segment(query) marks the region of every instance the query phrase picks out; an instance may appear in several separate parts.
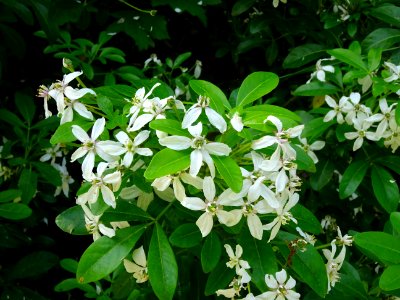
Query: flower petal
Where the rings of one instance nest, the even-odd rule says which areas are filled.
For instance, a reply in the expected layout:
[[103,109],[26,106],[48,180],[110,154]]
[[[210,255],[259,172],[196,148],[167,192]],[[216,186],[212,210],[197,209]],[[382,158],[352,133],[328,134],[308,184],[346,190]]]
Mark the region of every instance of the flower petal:
[[218,129],[221,133],[225,132],[227,128],[227,124],[223,117],[220,115],[214,110],[209,107],[205,107],[205,112],[211,124]]

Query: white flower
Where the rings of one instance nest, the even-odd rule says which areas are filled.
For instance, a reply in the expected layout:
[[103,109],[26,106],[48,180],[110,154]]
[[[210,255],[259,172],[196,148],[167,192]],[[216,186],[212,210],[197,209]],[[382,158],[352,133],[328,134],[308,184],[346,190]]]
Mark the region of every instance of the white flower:
[[288,130],[283,130],[283,126],[281,121],[276,117],[271,115],[263,122],[265,123],[269,121],[274,124],[277,129],[275,136],[270,136],[268,135],[256,140],[252,143],[252,149],[256,150],[265,148],[274,145],[272,144],[277,144],[281,148],[285,158],[288,158],[292,160],[296,158],[296,153],[294,149],[290,146],[289,139],[290,138],[298,137],[301,133],[305,125],[299,125],[292,128],[286,129]]
[[85,215],[84,217],[86,225],[86,227],[89,233],[93,234],[93,239],[94,241],[101,237],[100,233],[111,238],[116,235],[115,234],[115,230],[111,228],[107,227],[103,224],[98,222],[101,216],[95,216],[86,205],[82,204],[81,206],[84,211]]
[[355,132],[347,132],[344,134],[346,138],[347,139],[351,140],[356,139],[353,146],[353,151],[357,151],[361,147],[363,143],[364,137],[370,140],[377,141],[378,139],[375,133],[376,132],[372,132],[366,131],[370,128],[371,124],[371,123],[366,121],[366,119],[354,119],[353,123],[354,127],[357,131]]
[[150,131],[146,130],[142,131],[135,137],[133,141],[129,138],[129,137],[125,132],[121,131],[117,133],[116,138],[120,143],[124,145],[125,148],[124,151],[125,154],[123,158],[123,164],[125,167],[129,167],[132,163],[134,156],[135,152],[136,153],[143,156],[150,156],[154,153],[148,148],[140,148],[139,145],[143,143],[146,139],[147,140],[150,134]]
[[50,160],[50,164],[54,164],[57,157],[62,157],[62,153],[60,150],[60,144],[57,144],[52,147],[48,148],[45,149],[46,152],[47,153],[42,156],[41,156],[39,160],[42,162],[44,162]]
[[325,82],[325,72],[334,73],[335,70],[333,66],[329,65],[324,66],[321,64],[323,60],[324,61],[331,60],[335,58],[328,58],[326,59],[319,59],[316,64],[316,71],[311,74],[310,79],[306,82],[309,83],[310,83],[313,78],[316,77],[319,81],[324,82]]
[[385,147],[391,147],[392,149],[392,153],[394,153],[400,145],[400,126],[398,126],[396,121],[393,117],[389,122],[389,130],[385,132],[383,136],[385,139],[384,143]]
[[104,130],[105,126],[105,118],[101,118],[96,120],[93,126],[92,131],[90,137],[80,126],[76,125],[72,125],[72,133],[78,140],[82,142],[82,146],[73,153],[71,157],[71,162],[72,162],[86,155],[85,159],[83,160],[82,167],[83,177],[87,176],[92,172],[94,165],[96,153],[103,159],[108,162],[116,161],[118,159],[117,155],[124,153],[124,150],[119,143],[111,141],[97,141],[98,138]]
[[169,136],[164,138],[158,139],[160,144],[174,150],[182,150],[190,148],[194,149],[190,155],[190,160],[191,160],[189,173],[193,176],[196,176],[199,172],[203,161],[208,165],[210,172],[211,176],[215,178],[215,166],[210,154],[220,156],[228,156],[231,151],[231,148],[225,144],[221,143],[215,142],[208,143],[205,138],[201,136],[202,130],[202,124],[200,121],[197,125],[193,126],[189,126],[188,130],[193,137],[193,139],[183,136]]
[[66,167],[66,162],[65,158],[63,158],[62,165],[57,164],[53,164],[53,167],[57,169],[60,172],[61,180],[62,183],[61,186],[57,187],[55,192],[54,195],[54,196],[58,196],[62,190],[66,198],[69,194],[69,185],[75,182],[74,181],[74,180],[69,174]]
[[317,141],[313,142],[310,146],[307,142],[307,139],[299,136],[299,138],[300,142],[304,145],[302,147],[304,150],[313,161],[316,164],[318,162],[318,158],[317,157],[313,151],[321,150],[325,145],[325,142],[323,141]]
[[144,68],[147,68],[149,63],[152,62],[153,62],[158,65],[161,66],[162,64],[161,60],[157,58],[157,55],[153,53],[149,58],[145,60],[144,64]]
[[198,60],[196,60],[194,74],[194,76],[196,79],[200,77],[202,69],[202,62]]
[[154,194],[152,193],[153,192],[149,193],[143,191],[139,188],[137,186],[133,185],[133,186],[123,188],[120,193],[119,196],[123,199],[129,200],[137,198],[137,206],[142,209],[146,211],[149,205],[154,199]]
[[391,74],[390,76],[384,79],[386,82],[390,82],[398,80],[400,75],[400,66],[397,66],[392,63],[388,62],[384,62],[384,64],[389,70]]
[[273,0],[273,5],[275,8],[278,7],[279,3],[279,1],[285,4],[287,3],[287,0]]
[[334,228],[336,227],[336,219],[330,216],[331,215],[326,215],[321,221],[321,226],[323,229]]
[[199,96],[197,103],[190,107],[186,113],[182,122],[182,128],[186,129],[194,123],[198,119],[202,112],[203,108],[204,108],[207,117],[211,124],[215,127],[222,133],[226,131],[227,127],[226,122],[223,117],[216,112],[216,111],[209,107],[210,101],[209,97]]
[[44,102],[45,119],[46,118],[50,118],[48,117],[52,116],[52,112],[48,109],[48,100],[50,99],[49,90],[53,87],[48,88],[44,85],[40,85],[38,91],[37,97],[39,97],[43,98]]
[[289,195],[289,198],[285,204],[282,201],[281,204],[278,208],[275,209],[277,216],[273,221],[263,226],[263,229],[267,230],[271,230],[271,234],[269,240],[270,241],[275,238],[275,237],[279,230],[281,226],[286,224],[291,221],[292,221],[297,224],[297,220],[292,216],[292,214],[288,211],[296,205],[299,199],[299,195],[296,193],[292,195]]
[[354,237],[350,236],[347,234],[343,236],[342,235],[341,231],[338,225],[337,228],[338,235],[337,239],[340,245],[348,246],[352,246],[353,238]]
[[198,189],[202,189],[203,183],[203,179],[196,176],[193,176],[185,172],[181,172],[175,175],[169,175],[158,178],[153,181],[152,186],[160,191],[165,191],[172,183],[173,187],[174,194],[177,200],[182,201],[186,196],[185,189],[181,181],[182,181],[195,187]]
[[185,207],[192,210],[199,211],[205,211],[199,218],[196,222],[196,224],[199,228],[203,237],[207,236],[210,232],[213,226],[213,216],[217,216],[219,222],[228,226],[232,226],[237,223],[232,223],[235,221],[234,216],[230,212],[223,210],[223,206],[220,204],[221,200],[227,197],[229,191],[226,191],[216,198],[216,191],[214,182],[212,178],[208,176],[204,178],[203,183],[203,191],[205,198],[205,200],[195,197],[188,197],[184,198],[181,204]]
[[243,253],[243,249],[238,243],[236,246],[235,251],[234,253],[232,248],[229,244],[225,244],[224,246],[228,255],[230,260],[226,263],[227,267],[231,268],[235,268],[236,273],[241,269],[249,269],[250,267],[247,261],[241,259],[241,257]]
[[243,129],[243,122],[241,117],[237,111],[232,117],[230,121],[230,122],[232,126],[236,131],[241,132]]
[[343,244],[341,252],[337,255],[336,259],[335,256],[337,248],[334,239],[331,243],[332,251],[331,251],[327,249],[322,249],[324,255],[327,260],[326,267],[327,274],[328,278],[328,292],[332,289],[330,288],[335,286],[335,283],[339,281],[340,277],[339,271],[342,266],[345,256],[346,252],[346,248]]
[[389,107],[385,98],[379,100],[379,105],[381,112],[373,115],[367,118],[365,121],[370,122],[380,122],[378,125],[376,132],[376,137],[380,139],[382,137],[389,126],[389,121],[395,117],[395,109],[394,109],[397,104],[398,103],[394,103]]
[[147,281],[148,279],[147,261],[143,246],[139,248],[134,250],[132,254],[133,263],[131,260],[124,259],[123,263],[125,268],[128,273],[132,273],[134,278],[135,278],[137,283],[142,283]]
[[276,273],[275,276],[269,274],[265,275],[265,281],[267,285],[273,291],[268,291],[256,297],[257,299],[270,300],[282,300],[286,299],[289,300],[293,300],[300,299],[300,294],[292,290],[296,286],[296,281],[290,276],[288,280],[286,271],[283,269]]
[[96,95],[94,91],[90,89],[86,88],[79,89],[75,89],[67,85],[71,82],[71,81],[82,74],[84,72],[74,72],[63,76],[63,80],[53,84],[51,89],[48,91],[48,95],[49,95],[56,100],[58,112],[59,114],[63,114],[66,105],[65,101],[64,96],[71,100],[75,100],[80,98],[84,96],[85,94],[90,93]]
[[347,108],[348,109],[350,105],[348,101],[348,97],[342,96],[340,99],[338,105],[335,100],[328,95],[325,96],[325,101],[333,110],[329,111],[325,116],[323,120],[324,122],[328,122],[332,120],[336,117],[339,124],[343,124],[344,122],[343,112],[345,112]]
[[352,125],[355,119],[366,119],[371,113],[371,109],[368,107],[364,105],[359,103],[362,96],[358,93],[351,93],[349,97],[348,96],[349,101],[347,103],[346,107],[343,108],[343,111],[347,113],[345,119],[347,123],[347,124]]
[[299,227],[296,227],[296,231],[304,238],[304,241],[312,245],[314,245],[316,241],[316,239],[314,235],[311,235],[302,231],[303,230]]
[[63,123],[71,122],[73,119],[73,112],[74,110],[80,115],[85,118],[92,120],[94,118],[91,112],[87,109],[85,105],[78,101],[78,99],[71,99],[67,100],[66,101],[66,107],[67,107],[62,114],[61,121],[60,119],[60,124],[65,124]]
[[78,196],[77,200],[77,204],[83,205],[88,201],[91,205],[97,201],[100,191],[102,196],[105,203],[110,206],[114,208],[116,207],[115,196],[113,192],[117,191],[121,183],[121,174],[118,170],[110,174],[104,175],[103,174],[106,169],[108,164],[104,162],[100,162],[97,168],[97,174],[92,173],[84,179],[92,184],[88,192]]

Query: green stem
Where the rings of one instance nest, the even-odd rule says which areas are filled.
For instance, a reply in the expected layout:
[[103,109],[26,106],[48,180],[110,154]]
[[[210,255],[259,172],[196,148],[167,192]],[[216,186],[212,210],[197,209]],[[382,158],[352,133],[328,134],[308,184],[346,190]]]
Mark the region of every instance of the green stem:
[[325,244],[313,247],[316,249],[322,249],[327,248],[331,246],[331,243],[326,243],[328,244]]
[[155,16],[155,15],[157,12],[157,10],[144,10],[134,6],[130,4],[123,0],[118,0],[122,3],[123,3],[128,6],[140,12],[147,13],[151,15],[151,16]]
[[175,200],[174,200],[168,204],[163,210],[156,218],[155,221],[158,221],[161,217],[162,216],[166,213],[173,204]]

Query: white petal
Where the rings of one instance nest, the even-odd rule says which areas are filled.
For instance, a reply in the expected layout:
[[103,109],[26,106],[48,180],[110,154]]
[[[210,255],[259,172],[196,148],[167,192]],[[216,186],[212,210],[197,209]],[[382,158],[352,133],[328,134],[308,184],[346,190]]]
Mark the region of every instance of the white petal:
[[83,177],[86,178],[92,173],[94,166],[95,159],[95,155],[93,151],[89,151],[87,155],[83,161],[82,165],[82,169]]
[[351,140],[357,138],[359,136],[358,132],[347,132],[344,134],[346,138]]
[[202,199],[195,197],[185,197],[181,202],[182,205],[187,208],[193,210],[202,210],[206,209],[207,205],[206,204]]
[[276,278],[278,283],[280,284],[284,284],[287,278],[287,274],[285,270],[283,268],[282,270],[276,273]]
[[229,244],[225,244],[224,246],[228,255],[230,258],[235,257],[235,255],[232,248]]
[[265,275],[265,281],[268,287],[272,289],[277,289],[278,287],[278,283],[275,278],[271,275],[267,275],[269,274]]
[[211,177],[215,178],[215,168],[214,163],[211,157],[207,151],[202,150],[201,152],[202,154],[203,160],[207,165],[209,169]]
[[144,156],[152,156],[153,154],[152,150],[148,148],[137,148],[136,151],[137,154]]
[[283,128],[282,122],[276,117],[272,115],[268,116],[266,120],[263,122],[265,122],[269,121],[274,124],[278,131],[279,132],[281,132]]
[[143,114],[138,117],[137,118],[133,124],[132,127],[129,128],[128,131],[136,131],[142,128],[152,120],[153,120],[154,116],[151,114]]
[[203,186],[203,179],[200,178],[196,176],[193,176],[187,173],[182,173],[181,172],[180,177],[182,180],[182,181],[195,187],[201,190]]
[[115,230],[114,230],[111,228],[107,227],[103,224],[99,224],[98,227],[100,232],[104,235],[110,238],[113,238],[111,237],[115,236]]
[[155,179],[151,185],[158,190],[163,191],[167,189],[170,185],[172,180],[170,176],[163,176],[165,177],[157,178]]
[[82,98],[85,94],[89,93],[95,95],[96,95],[94,91],[88,88],[76,89],[73,88],[69,86],[67,86],[64,90],[64,92],[65,96],[71,100],[76,100]]
[[324,82],[325,82],[325,72],[323,70],[319,70],[316,72],[316,76],[319,81]]
[[238,113],[235,113],[230,122],[232,126],[236,131],[240,132],[242,131],[244,126],[243,123],[242,119]]
[[205,112],[211,124],[215,127],[222,133],[226,131],[227,127],[226,121],[224,120],[225,119],[214,110],[209,107],[205,107]]
[[119,183],[120,181],[121,183],[121,173],[118,171],[117,171],[110,174],[105,175],[103,178],[103,180],[105,183],[114,185]]
[[186,113],[182,122],[182,128],[187,128],[193,124],[199,117],[202,111],[201,107],[195,107],[193,108],[188,110]]
[[135,138],[133,143],[136,147],[137,146],[141,144],[146,140],[147,140],[150,134],[150,131],[146,130],[144,130],[140,132]]
[[184,201],[182,200],[186,197],[185,190],[185,189],[183,185],[179,179],[179,177],[175,177],[173,181],[173,188],[174,194],[177,200],[180,201]]
[[192,126],[188,126],[188,130],[193,137],[196,137],[201,136],[202,132],[202,129],[203,127],[201,122],[198,122],[196,125]]
[[170,136],[163,138],[159,139],[159,143],[163,146],[167,147],[174,150],[183,150],[189,148],[191,145],[192,140],[190,138],[182,136]]
[[127,152],[124,156],[122,162],[124,166],[128,168],[131,164],[133,160],[134,154],[131,152]]
[[87,154],[88,150],[84,149],[86,148],[81,147],[77,149],[76,149],[72,155],[71,156],[71,162],[75,161],[75,160],[80,158]]
[[255,238],[259,240],[262,240],[263,232],[262,224],[261,221],[258,216],[254,214],[251,214],[247,216],[247,222],[251,235]]
[[103,118],[101,118],[96,120],[93,126],[91,134],[91,138],[93,141],[97,140],[97,139],[101,134],[104,130],[105,124],[105,119]]
[[91,112],[87,110],[86,106],[79,102],[75,102],[73,105],[73,109],[80,115],[85,118],[92,120],[94,118]]
[[126,145],[130,140],[129,136],[123,131],[119,131],[116,135],[115,138],[116,136],[116,138],[121,144]]
[[69,74],[65,75],[64,74],[63,80],[63,84],[67,84],[77,77],[83,74],[83,72],[81,71],[76,71]]
[[134,262],[139,265],[143,267],[146,267],[147,263],[146,256],[142,245],[140,248],[134,250],[132,255],[133,259]]
[[212,215],[206,212],[202,214],[196,222],[196,224],[199,228],[203,237],[207,236],[210,233],[213,226],[213,219]]
[[90,140],[90,137],[88,135],[80,126],[76,125],[72,125],[72,132],[73,134],[80,142],[85,143],[85,142]]
[[358,137],[354,143],[353,147],[353,151],[355,151],[359,149],[359,147],[360,149],[363,143],[363,138],[359,137]]
[[334,119],[336,115],[336,112],[333,110],[332,110],[328,112],[325,116],[323,120],[324,122],[328,122]]
[[316,141],[310,145],[310,149],[313,150],[320,150],[325,146],[325,142],[323,141]]
[[252,149],[256,150],[268,147],[278,142],[276,137],[272,136],[265,136],[257,140],[253,141],[252,145]]
[[228,156],[231,151],[231,148],[225,144],[217,142],[212,142],[210,143],[209,143],[204,146],[205,150],[211,154],[221,156]]
[[60,123],[61,124],[68,123],[66,122],[71,122],[73,119],[73,111],[72,107],[67,107],[64,111],[61,118]]
[[331,97],[327,95],[326,97],[325,95],[325,101],[328,105],[329,106],[333,108],[337,106],[337,104],[335,100]]
[[212,178],[208,176],[204,178],[203,183],[203,191],[205,198],[209,201],[213,201],[215,197],[216,191],[214,182]]
[[116,207],[115,198],[114,193],[106,186],[102,185],[101,187],[101,191],[103,198],[104,202],[108,205],[114,208]]
[[190,153],[190,161],[191,161],[190,165],[190,169],[189,171],[190,175],[195,176],[197,175],[202,165],[203,157],[202,153],[200,150],[196,149]]

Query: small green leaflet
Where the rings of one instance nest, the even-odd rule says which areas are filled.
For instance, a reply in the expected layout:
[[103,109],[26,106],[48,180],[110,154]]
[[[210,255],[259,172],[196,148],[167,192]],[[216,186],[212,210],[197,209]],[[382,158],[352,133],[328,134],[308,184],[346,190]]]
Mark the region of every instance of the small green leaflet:
[[86,229],[86,225],[84,217],[84,212],[80,205],[76,205],[78,206],[71,207],[61,213],[57,216],[55,221],[57,226],[62,230],[70,234],[83,235],[89,234],[88,230]]
[[364,160],[359,160],[357,161],[353,161],[347,168],[344,173],[341,181],[339,185],[339,195],[341,199],[347,198],[353,194],[356,190],[363,180],[366,173],[369,167],[369,163]]
[[373,165],[371,175],[373,191],[378,201],[387,212],[390,213],[397,210],[398,205],[400,197],[398,185],[390,173],[383,168],[379,166]]
[[220,260],[221,254],[222,244],[219,237],[218,236],[214,231],[211,231],[211,232],[205,239],[201,252],[201,262],[202,268],[205,273],[207,273],[213,270],[217,265]]
[[331,55],[335,57],[337,59],[345,63],[358,69],[360,69],[368,73],[368,69],[366,66],[365,62],[361,59],[360,55],[359,55],[352,51],[347,49],[338,48],[336,49],[328,50],[327,52]]
[[4,204],[0,204],[0,217],[11,220],[19,220],[24,219],[28,217],[32,214],[32,209],[25,204],[19,203],[6,203]]
[[398,265],[393,265],[386,268],[381,276],[380,280],[379,281],[379,286],[382,290],[386,291],[390,291],[400,289],[400,264],[396,264]]
[[183,224],[176,228],[172,233],[169,239],[170,243],[175,246],[177,247],[184,248],[188,248],[193,247],[201,243],[202,237],[201,233],[198,227],[193,223],[186,223],[188,224]]
[[235,160],[230,157],[226,156],[217,156],[213,155],[212,157],[219,174],[220,174],[226,183],[234,192],[238,193],[242,190],[243,180],[241,171]]

